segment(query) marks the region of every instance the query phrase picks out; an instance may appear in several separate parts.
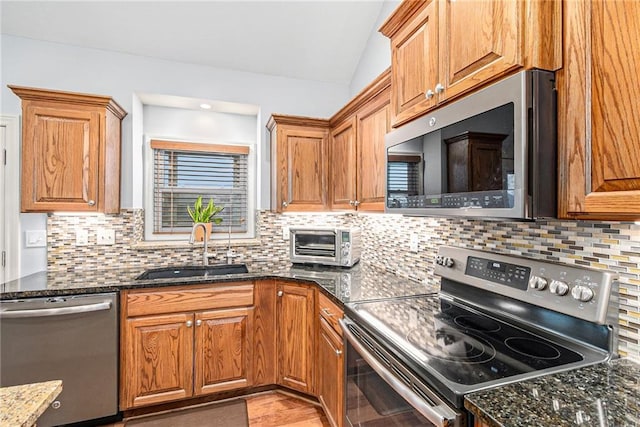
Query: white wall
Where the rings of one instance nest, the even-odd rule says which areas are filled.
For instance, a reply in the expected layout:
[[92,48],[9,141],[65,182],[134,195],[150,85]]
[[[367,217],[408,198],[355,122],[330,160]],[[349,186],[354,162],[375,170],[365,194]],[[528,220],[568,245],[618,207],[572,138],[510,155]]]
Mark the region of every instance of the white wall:
[[400,0],[385,0],[383,4],[379,15],[370,35],[365,49],[360,59],[349,88],[349,96],[352,97],[357,94],[382,72],[390,66],[391,62],[391,52],[389,39],[378,32],[378,29],[397,7],[400,3]]
[[[20,100],[5,85],[10,84],[106,95],[111,96],[130,114],[123,120],[121,204],[123,208],[142,207],[141,187],[142,177],[141,157],[140,118],[132,115],[142,112],[136,93],[152,93],[234,102],[259,106],[261,156],[259,162],[263,166],[259,181],[262,194],[269,193],[268,143],[264,126],[272,113],[303,115],[317,117],[330,117],[349,100],[348,85],[302,80],[222,69],[93,49],[82,48],[6,35],[1,35],[1,67],[0,114],[20,116]],[[23,256],[22,275],[46,269],[46,253],[40,250],[33,256]],[[30,215],[28,219],[21,217],[23,230],[41,228],[45,221],[44,215]],[[268,208],[269,197],[262,197],[260,208]]]

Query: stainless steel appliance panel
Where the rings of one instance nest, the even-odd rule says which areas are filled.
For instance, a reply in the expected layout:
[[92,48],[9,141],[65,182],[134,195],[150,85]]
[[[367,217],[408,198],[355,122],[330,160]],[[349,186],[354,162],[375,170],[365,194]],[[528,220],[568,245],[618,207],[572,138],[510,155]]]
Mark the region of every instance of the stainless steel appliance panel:
[[43,427],[72,423],[115,415],[118,411],[118,334],[117,297],[115,293],[104,294],[0,301],[0,328],[1,354],[0,387],[53,380],[63,380],[63,390],[56,400],[38,420],[38,426]]
[[436,110],[389,133],[385,136],[387,181],[385,211],[416,215],[426,215],[531,219],[539,217],[556,217],[556,193],[547,189],[556,187],[556,118],[555,78],[552,72],[533,70],[518,73]]

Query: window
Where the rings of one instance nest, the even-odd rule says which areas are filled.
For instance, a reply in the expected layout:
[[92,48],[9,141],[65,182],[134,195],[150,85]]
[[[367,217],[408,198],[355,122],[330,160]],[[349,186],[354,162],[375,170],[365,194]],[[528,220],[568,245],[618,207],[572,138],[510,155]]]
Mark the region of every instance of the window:
[[213,229],[214,233],[227,233],[230,225],[232,233],[247,233],[249,208],[248,204],[249,192],[248,166],[249,160],[249,147],[242,145],[227,145],[151,140],[152,160],[153,171],[152,176],[153,189],[152,206],[152,216],[147,214],[146,219],[153,222],[152,234],[159,235],[191,233],[192,221],[187,211],[187,206],[192,206],[198,196],[202,195],[204,204],[212,197],[216,206],[224,206],[224,210],[219,214],[223,219],[222,223]]
[[387,189],[389,195],[399,195],[412,196],[421,194],[422,190],[422,158],[418,155],[388,155],[387,172],[388,176]]

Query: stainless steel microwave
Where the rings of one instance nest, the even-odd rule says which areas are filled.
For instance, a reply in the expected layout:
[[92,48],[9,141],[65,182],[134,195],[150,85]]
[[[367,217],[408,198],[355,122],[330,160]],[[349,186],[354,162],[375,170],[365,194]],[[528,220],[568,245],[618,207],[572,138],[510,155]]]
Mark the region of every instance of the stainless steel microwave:
[[556,179],[557,174],[556,97],[554,72],[531,70],[521,72],[440,108],[393,131],[385,136],[386,154],[386,212],[419,215],[530,219],[556,216]]
[[335,266],[350,267],[354,265],[360,260],[361,250],[361,232],[359,228],[290,228],[290,259],[292,263],[313,264],[319,264]]

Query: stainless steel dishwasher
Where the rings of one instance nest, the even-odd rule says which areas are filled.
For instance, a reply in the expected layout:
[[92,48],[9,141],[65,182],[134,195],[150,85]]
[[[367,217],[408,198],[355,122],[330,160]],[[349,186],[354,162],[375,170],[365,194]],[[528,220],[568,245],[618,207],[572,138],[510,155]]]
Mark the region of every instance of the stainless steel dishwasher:
[[78,422],[115,415],[118,411],[117,399],[118,391],[118,336],[117,295],[113,293],[0,301],[0,387],[58,379],[63,381],[63,391],[37,422],[39,427],[53,426]]

